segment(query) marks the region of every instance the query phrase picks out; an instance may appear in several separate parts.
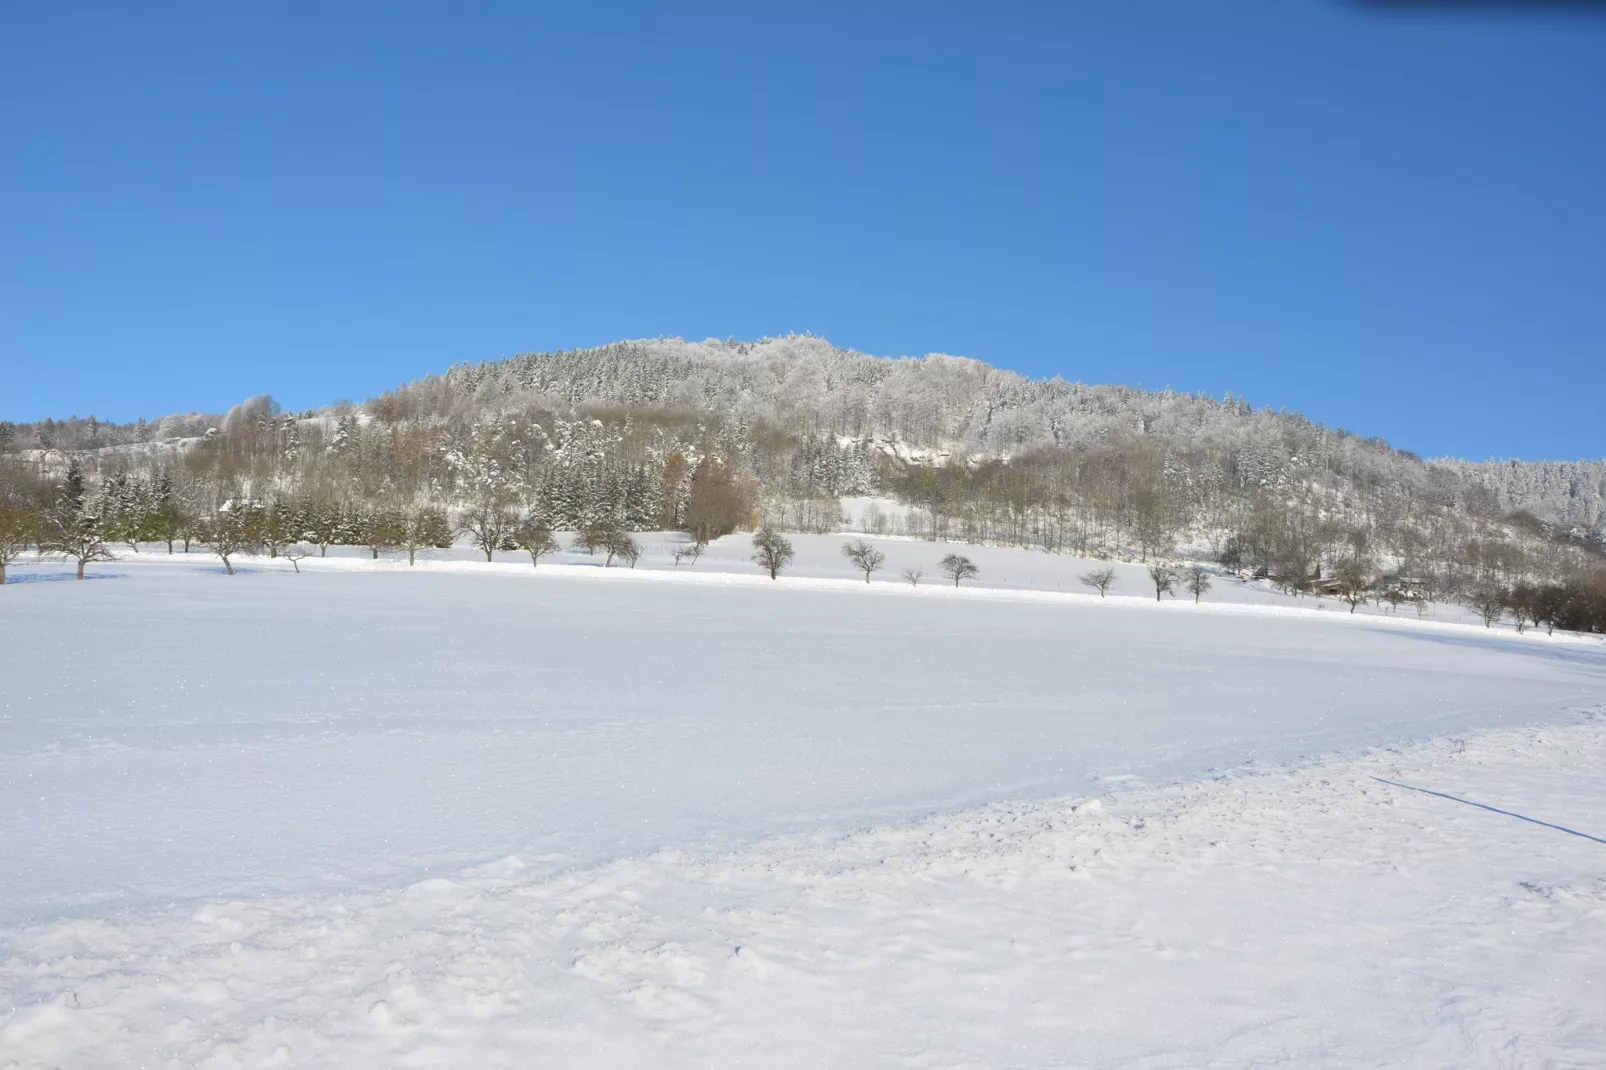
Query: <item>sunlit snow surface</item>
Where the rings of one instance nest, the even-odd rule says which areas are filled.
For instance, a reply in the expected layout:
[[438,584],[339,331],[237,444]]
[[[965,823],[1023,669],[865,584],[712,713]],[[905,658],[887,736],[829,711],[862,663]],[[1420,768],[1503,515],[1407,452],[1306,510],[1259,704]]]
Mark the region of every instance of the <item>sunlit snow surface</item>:
[[[303,562],[304,575],[262,562],[224,578],[211,561],[132,558],[92,569],[103,579],[57,582],[59,566],[27,566],[0,594],[0,1065],[206,1064],[358,1065],[404,1059],[424,1065],[852,1064],[967,1065],[1250,1063],[1273,1056],[1368,1063],[1393,1050],[1431,1066],[1518,1039],[1564,1062],[1602,1042],[1583,948],[1602,946],[1606,845],[1370,781],[1362,773],[1420,765],[1431,786],[1606,836],[1602,729],[1587,711],[1606,702],[1606,652],[1599,643],[1306,609],[1175,603],[852,582],[827,539],[801,540],[798,579],[772,584],[740,561],[740,544],[667,576],[564,566]],[[1560,726],[1544,741],[1520,730],[1431,743],[1395,758],[1333,759],[1290,776],[1246,777],[1319,756],[1538,721]],[[1102,812],[1039,800],[1095,798],[1116,791]],[[1222,580],[1221,600],[1275,601]],[[1154,1032],[1153,1014],[1194,1026]],[[1071,572],[1038,588],[1076,588]],[[931,557],[929,544],[886,545]]]

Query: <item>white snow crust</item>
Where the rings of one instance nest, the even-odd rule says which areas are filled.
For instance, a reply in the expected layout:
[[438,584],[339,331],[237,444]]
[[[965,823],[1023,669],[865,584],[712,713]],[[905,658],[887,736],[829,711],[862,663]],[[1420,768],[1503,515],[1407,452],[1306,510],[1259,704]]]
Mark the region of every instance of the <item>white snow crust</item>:
[[[56,565],[21,566],[0,597],[0,1066],[741,1066],[1599,1065],[1606,1057],[1606,842],[1606,716],[1606,651],[1599,642],[1296,606],[1228,580],[1214,605],[1088,596],[1024,570],[1047,556],[975,549],[992,589],[856,582],[823,537],[800,541],[797,575],[771,584],[728,539],[692,570],[604,570],[575,554],[539,566],[448,559],[415,568],[354,558],[248,563],[231,579],[201,555],[130,555],[74,582]],[[886,540],[887,549],[932,557],[931,545]]]

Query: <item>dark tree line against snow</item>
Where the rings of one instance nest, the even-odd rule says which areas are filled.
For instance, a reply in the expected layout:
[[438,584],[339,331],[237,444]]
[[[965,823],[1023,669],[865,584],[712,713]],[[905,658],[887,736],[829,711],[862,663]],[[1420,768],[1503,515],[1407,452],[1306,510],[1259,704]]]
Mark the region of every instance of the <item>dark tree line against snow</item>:
[[[1445,600],[1500,606],[1519,626],[1594,627],[1593,599],[1605,555],[1606,465],[1425,462],[1383,444],[1228,399],[1027,379],[958,357],[882,360],[796,336],[753,343],[658,340],[455,367],[363,403],[289,415],[259,396],[218,417],[178,416],[124,426],[84,418],[0,427],[5,476],[0,505],[0,566],[29,547],[86,564],[118,548],[207,546],[223,557],[345,545],[409,555],[463,538],[487,555],[522,549],[537,564],[564,531],[610,562],[632,563],[634,530],[683,530],[695,548],[735,530],[833,532],[857,522],[864,533],[1033,548],[1175,569],[1181,549],[1289,590],[1397,605]],[[842,497],[894,498],[905,507],[897,517],[870,510],[845,524]],[[881,566],[872,548],[846,555],[867,579]],[[1168,589],[1187,587],[1198,581],[1178,571]]]

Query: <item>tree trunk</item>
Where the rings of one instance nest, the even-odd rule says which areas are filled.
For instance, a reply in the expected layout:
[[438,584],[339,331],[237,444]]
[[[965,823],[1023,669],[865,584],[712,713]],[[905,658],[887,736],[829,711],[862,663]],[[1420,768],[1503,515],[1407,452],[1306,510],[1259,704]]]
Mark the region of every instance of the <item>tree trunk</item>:
[[77,565],[76,576],[78,580],[83,580],[85,577],[85,566],[86,562],[84,558],[78,558]]
[[6,582],[6,566],[4,561],[0,559],[0,585],[4,585]]
[[220,555],[222,558],[226,570],[226,574],[230,576],[234,575],[234,571],[228,557]]
[[166,540],[168,554],[172,555],[174,552],[174,541],[171,539]]
[[411,547],[408,548],[409,562],[410,567],[414,566],[415,549]]

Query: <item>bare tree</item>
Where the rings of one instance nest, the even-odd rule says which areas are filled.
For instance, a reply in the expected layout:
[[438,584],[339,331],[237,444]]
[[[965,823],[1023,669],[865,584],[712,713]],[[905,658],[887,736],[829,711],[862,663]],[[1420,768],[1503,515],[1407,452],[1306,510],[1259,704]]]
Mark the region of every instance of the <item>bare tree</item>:
[[309,557],[312,552],[312,547],[304,543],[296,542],[288,544],[281,548],[279,556],[291,562],[295,572],[299,574],[299,560]]
[[962,579],[971,578],[979,575],[979,568],[966,556],[950,553],[941,559],[939,567],[943,573],[954,581],[954,585],[958,587]]
[[1559,617],[1566,611],[1570,600],[1568,592],[1562,585],[1551,583],[1538,588],[1531,609],[1534,626],[1546,625],[1547,634],[1553,634]]
[[1352,558],[1345,561],[1339,568],[1335,577],[1340,587],[1339,599],[1349,605],[1351,615],[1358,606],[1368,601],[1370,586],[1370,565],[1365,561]]
[[841,552],[853,565],[864,573],[866,583],[870,582],[871,574],[881,568],[885,561],[885,554],[861,539],[843,545]]
[[902,578],[912,586],[917,587],[919,582],[924,576],[923,570],[913,568],[909,568],[902,571]]
[[0,506],[0,586],[6,582],[6,566],[31,547],[39,533],[38,517],[31,511],[20,506]]
[[450,547],[453,533],[443,510],[427,505],[407,508],[401,515],[401,522],[397,532],[398,548],[407,552],[409,566],[414,566],[417,553],[430,549]]
[[524,521],[515,532],[513,537],[519,548],[527,552],[532,560],[532,567],[538,567],[540,557],[561,551],[561,547],[547,523],[532,516]]
[[604,567],[609,567],[616,556],[633,569],[640,557],[640,547],[634,538],[627,532],[622,529],[615,529],[609,533],[603,548],[606,552]]
[[755,549],[753,560],[767,571],[772,580],[777,579],[780,572],[796,555],[789,540],[767,528],[753,535],[752,544]]
[[1506,604],[1512,615],[1518,634],[1524,632],[1527,622],[1532,621],[1537,627],[1539,623],[1538,590],[1528,580],[1518,580],[1507,593]]
[[1156,591],[1156,600],[1160,602],[1162,594],[1173,593],[1179,578],[1176,568],[1167,564],[1157,563],[1150,566],[1148,571]]
[[472,505],[463,515],[460,521],[460,530],[469,536],[473,545],[485,554],[487,562],[493,561],[493,551],[512,549],[511,538],[519,519],[516,511],[502,500],[494,498],[484,498]]
[[1196,604],[1200,602],[1202,595],[1208,591],[1212,585],[1210,574],[1201,566],[1195,565],[1188,568],[1182,578],[1183,585],[1194,597]]
[[689,560],[693,567],[700,558],[707,547],[707,540],[694,535],[691,542],[679,546],[672,551],[672,557],[677,568],[683,560]]
[[199,527],[200,540],[219,556],[225,566],[226,574],[235,575],[231,558],[237,555],[262,552],[263,546],[257,509],[245,502],[238,500],[226,501],[214,514],[204,519]]
[[1101,598],[1106,596],[1109,589],[1113,587],[1117,578],[1117,571],[1112,567],[1107,566],[1086,572],[1079,577],[1079,581],[1084,585],[1096,590]]
[[57,510],[47,515],[37,545],[41,556],[52,556],[76,562],[76,575],[79,580],[85,579],[85,568],[88,563],[115,561],[115,556],[105,544],[97,518],[91,515],[65,510]]
[[581,526],[571,543],[571,549],[584,549],[588,555],[594,555],[597,549],[606,547],[609,540],[615,532],[617,526],[611,522],[597,521],[590,521]]
[[1485,621],[1486,627],[1490,627],[1504,615],[1507,597],[1506,592],[1496,586],[1487,586],[1474,590],[1469,599],[1469,605],[1478,616]]

